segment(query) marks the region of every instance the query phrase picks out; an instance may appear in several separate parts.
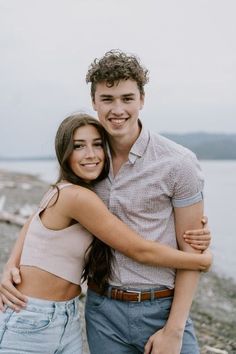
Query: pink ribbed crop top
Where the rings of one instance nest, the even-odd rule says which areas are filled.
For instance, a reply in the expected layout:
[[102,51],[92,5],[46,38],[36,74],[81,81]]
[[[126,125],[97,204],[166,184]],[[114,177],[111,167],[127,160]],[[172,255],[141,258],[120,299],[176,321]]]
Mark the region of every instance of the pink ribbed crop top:
[[[24,265],[37,267],[76,284],[80,284],[81,276],[84,265],[85,252],[92,241],[93,237],[85,228],[78,223],[72,225],[64,229],[58,230],[52,230],[45,227],[40,218],[40,213],[45,209],[52,198],[57,192],[57,188],[51,188],[44,197],[41,202],[38,210],[31,220],[25,240],[20,262],[20,265]],[[72,185],[70,183],[58,184],[59,190]]]

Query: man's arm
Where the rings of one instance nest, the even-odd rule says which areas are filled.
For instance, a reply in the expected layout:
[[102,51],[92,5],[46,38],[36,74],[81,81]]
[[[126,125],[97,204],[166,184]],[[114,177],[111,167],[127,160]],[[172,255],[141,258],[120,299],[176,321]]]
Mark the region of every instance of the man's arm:
[[[199,279],[200,273],[199,271],[192,271],[178,270],[176,276],[174,297],[168,320],[167,321],[165,327],[151,336],[145,347],[145,354],[179,354],[182,346],[182,340],[185,326]],[[203,213],[203,202],[201,201],[191,206],[175,208],[174,210],[175,216],[175,223],[177,239],[180,249],[189,252],[200,252],[195,250],[185,242],[182,236],[187,229],[196,229],[201,227],[201,220]]]
[[25,224],[21,230],[13,248],[9,258],[4,268],[2,277],[0,285],[0,311],[4,311],[4,307],[3,303],[7,305],[16,311],[19,311],[22,306],[24,307],[28,299],[23,295],[15,288],[14,284],[20,284],[21,280],[19,269],[19,264],[24,242],[27,231],[32,217],[25,223]]

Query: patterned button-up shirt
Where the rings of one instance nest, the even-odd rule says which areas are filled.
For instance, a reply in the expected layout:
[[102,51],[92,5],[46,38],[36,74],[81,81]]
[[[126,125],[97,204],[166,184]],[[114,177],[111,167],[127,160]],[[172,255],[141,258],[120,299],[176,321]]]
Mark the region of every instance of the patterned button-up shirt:
[[[145,239],[154,240],[172,247],[177,248],[174,220],[173,207],[189,206],[203,199],[203,178],[198,161],[193,153],[187,149],[159,135],[154,135],[142,128],[140,135],[132,147],[127,162],[123,164],[115,177],[111,168],[108,178],[98,183],[95,188],[96,193],[101,197],[111,212],[117,216]],[[132,288],[143,288],[165,286],[170,288],[174,287],[175,275],[175,270],[170,268],[157,267],[140,264],[115,250],[114,276],[109,283]]]

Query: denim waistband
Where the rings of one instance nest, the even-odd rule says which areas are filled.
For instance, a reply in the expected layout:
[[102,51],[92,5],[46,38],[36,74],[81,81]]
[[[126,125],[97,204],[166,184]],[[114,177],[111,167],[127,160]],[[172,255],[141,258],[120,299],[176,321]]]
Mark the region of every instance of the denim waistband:
[[45,313],[52,314],[56,312],[58,314],[64,314],[70,312],[74,312],[78,310],[79,300],[79,296],[67,301],[53,301],[40,299],[29,297],[28,298],[26,309],[33,312],[35,312],[33,311]]

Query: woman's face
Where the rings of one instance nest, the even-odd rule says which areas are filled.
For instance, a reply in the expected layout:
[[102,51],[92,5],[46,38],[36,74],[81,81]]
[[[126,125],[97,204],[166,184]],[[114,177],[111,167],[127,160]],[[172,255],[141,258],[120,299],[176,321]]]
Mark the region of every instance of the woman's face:
[[86,182],[94,181],[102,172],[104,166],[105,156],[102,144],[102,140],[100,135],[96,128],[92,125],[86,125],[88,126],[83,126],[77,129],[74,134],[73,139],[74,148],[72,153],[69,158],[69,163],[70,167],[75,174]]

